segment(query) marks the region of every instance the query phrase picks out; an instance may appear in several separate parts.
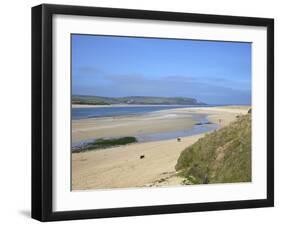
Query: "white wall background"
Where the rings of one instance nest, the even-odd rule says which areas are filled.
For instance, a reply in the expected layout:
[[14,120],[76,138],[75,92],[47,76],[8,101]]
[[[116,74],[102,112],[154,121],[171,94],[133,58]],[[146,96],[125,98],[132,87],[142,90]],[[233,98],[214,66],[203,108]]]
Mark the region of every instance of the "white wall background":
[[281,90],[279,86],[281,82],[279,75],[281,69],[279,64],[281,48],[280,42],[281,38],[280,24],[281,20],[279,1],[270,0],[258,1],[233,0],[229,1],[221,0],[204,1],[200,0],[124,0],[59,0],[55,1],[15,0],[13,1],[1,1],[0,26],[1,30],[0,39],[0,95],[1,99],[0,122],[0,147],[1,151],[0,162],[0,224],[5,226],[14,225],[35,225],[40,223],[29,217],[30,213],[30,200],[31,178],[30,174],[31,160],[31,110],[31,68],[31,7],[41,3],[68,4],[77,5],[111,7],[144,9],[151,10],[176,11],[198,13],[218,14],[275,18],[275,116],[275,141],[275,149],[276,195],[275,208],[269,208],[208,212],[148,216],[76,221],[61,222],[51,223],[57,225],[131,225],[171,225],[176,224],[181,225],[185,224],[194,225],[264,225],[269,224],[276,225],[275,221],[280,221],[281,205],[281,180],[280,176],[281,168],[280,160],[281,155],[279,151],[281,147],[281,116],[281,106],[280,102]]

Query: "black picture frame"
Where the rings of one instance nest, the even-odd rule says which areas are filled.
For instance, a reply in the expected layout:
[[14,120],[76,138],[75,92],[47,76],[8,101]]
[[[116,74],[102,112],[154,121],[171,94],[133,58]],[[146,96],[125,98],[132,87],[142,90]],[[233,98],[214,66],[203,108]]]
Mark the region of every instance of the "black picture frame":
[[[43,4],[32,8],[32,218],[42,221],[49,221],[115,217],[157,214],[203,211],[236,209],[265,207],[269,207],[274,206],[274,20],[266,18],[243,17],[169,12],[137,10],[127,9],[74,6]],[[151,20],[173,21],[236,25],[261,26],[267,28],[267,199],[217,202],[186,204],[177,204],[154,206],[86,210],[79,210],[56,212],[52,210],[52,125],[52,58],[52,18],[54,14],[92,16],[120,18],[146,19]]]

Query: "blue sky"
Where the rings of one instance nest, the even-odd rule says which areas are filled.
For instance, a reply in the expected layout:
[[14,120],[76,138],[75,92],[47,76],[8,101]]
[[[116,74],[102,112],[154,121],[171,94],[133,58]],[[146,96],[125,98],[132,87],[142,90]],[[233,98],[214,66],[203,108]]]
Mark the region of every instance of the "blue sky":
[[152,96],[175,97],[191,97],[203,102],[210,104],[251,104],[251,43],[226,42],[185,40],[146,38],[137,38],[106,36],[82,35],[72,35],[72,94],[115,97],[130,96]]

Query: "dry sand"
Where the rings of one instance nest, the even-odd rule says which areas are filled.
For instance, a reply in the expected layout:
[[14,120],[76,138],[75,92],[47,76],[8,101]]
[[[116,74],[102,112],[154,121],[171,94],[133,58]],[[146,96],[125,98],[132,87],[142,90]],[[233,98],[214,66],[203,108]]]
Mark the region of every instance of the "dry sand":
[[[195,142],[205,134],[199,134],[182,138],[180,143],[175,139],[132,144],[123,146],[88,152],[72,154],[72,190],[101,189],[154,186],[159,186],[180,185],[182,179],[176,176],[176,172],[174,168],[181,151]],[[160,111],[156,113],[140,116],[108,118],[77,120],[73,120],[73,140],[77,141],[93,137],[113,136],[117,134],[120,136],[133,136],[141,132],[149,133],[156,132],[181,130],[183,128],[191,128],[194,122],[189,113],[207,114],[209,120],[220,125],[222,127],[235,120],[237,115],[246,114],[249,108],[240,106],[234,107],[229,107],[180,108]],[[141,154],[145,157],[140,159]]]

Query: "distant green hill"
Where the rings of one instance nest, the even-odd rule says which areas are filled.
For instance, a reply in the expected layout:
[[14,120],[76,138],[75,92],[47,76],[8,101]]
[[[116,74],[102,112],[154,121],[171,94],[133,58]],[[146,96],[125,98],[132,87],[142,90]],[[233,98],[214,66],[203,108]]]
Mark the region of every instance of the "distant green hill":
[[91,96],[77,95],[73,95],[72,98],[72,104],[79,104],[100,105],[121,104],[140,104],[168,105],[200,105],[205,104],[199,102],[195,99],[194,98],[174,97],[160,97],[138,96],[132,96],[116,98],[111,97]]
[[251,181],[251,113],[246,114],[248,115],[241,116],[234,122],[230,124],[230,125],[206,135],[191,146],[185,149],[181,154],[178,160],[175,169],[180,172],[179,174],[185,178],[185,184],[218,183],[245,182]]

